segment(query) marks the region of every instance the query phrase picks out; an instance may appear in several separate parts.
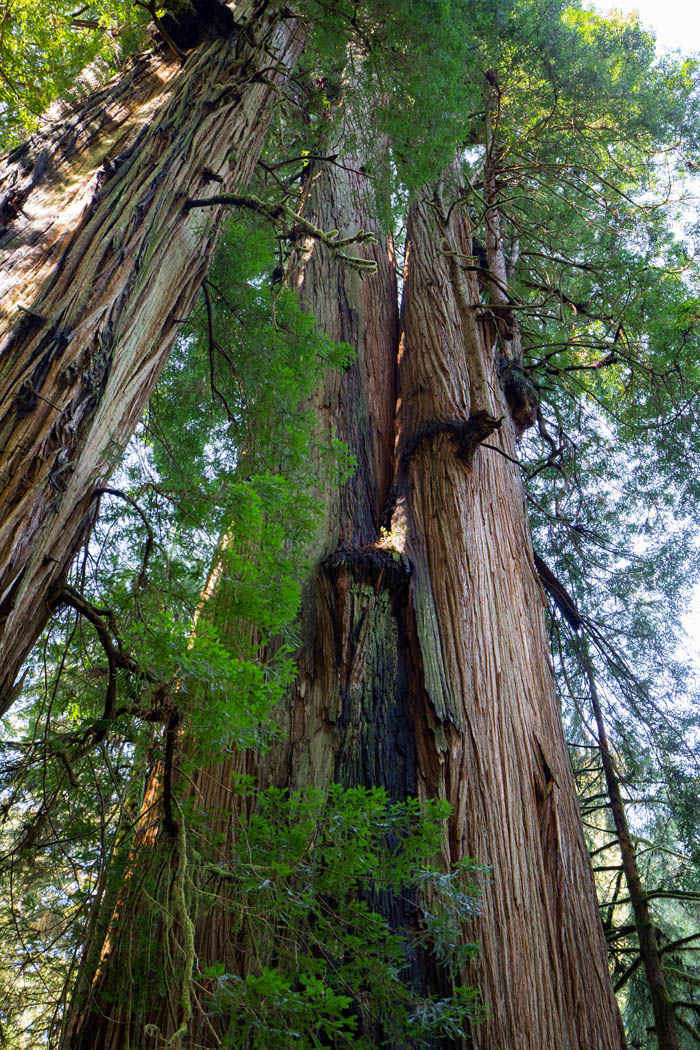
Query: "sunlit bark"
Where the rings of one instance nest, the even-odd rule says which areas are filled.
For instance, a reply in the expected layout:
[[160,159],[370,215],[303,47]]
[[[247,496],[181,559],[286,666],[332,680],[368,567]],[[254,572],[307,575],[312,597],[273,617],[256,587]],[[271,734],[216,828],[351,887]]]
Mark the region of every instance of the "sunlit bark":
[[186,201],[216,189],[234,190],[246,183],[257,161],[278,96],[276,84],[297,59],[302,41],[297,21],[285,16],[274,25],[251,5],[239,5],[240,30],[192,52],[181,70],[169,55],[139,57],[125,74],[77,105],[7,158],[0,190],[1,246],[0,300],[0,712],[11,703],[13,682],[22,662],[46,622],[52,587],[59,585],[94,516],[93,494],[113,470],[168,356],[182,320],[188,316],[208,267],[219,225],[220,209],[186,211]]
[[[412,593],[424,687],[421,699],[429,729],[418,741],[420,793],[447,797],[455,811],[446,848],[452,860],[471,855],[492,869],[475,935],[483,946],[470,975],[488,1003],[489,1015],[475,1034],[475,1044],[484,1048],[613,1048],[625,1043],[609,980],[593,882],[580,823],[546,639],[542,600],[533,560],[509,412],[497,381],[493,350],[476,320],[481,310],[477,285],[469,270],[461,275],[454,261],[472,254],[467,225],[459,208],[445,209],[456,191],[447,183],[425,194],[411,213],[400,361],[399,511],[406,524],[405,552],[412,567]],[[484,430],[479,418],[503,420],[481,444],[474,441]],[[485,374],[487,391],[485,404],[481,385]]]

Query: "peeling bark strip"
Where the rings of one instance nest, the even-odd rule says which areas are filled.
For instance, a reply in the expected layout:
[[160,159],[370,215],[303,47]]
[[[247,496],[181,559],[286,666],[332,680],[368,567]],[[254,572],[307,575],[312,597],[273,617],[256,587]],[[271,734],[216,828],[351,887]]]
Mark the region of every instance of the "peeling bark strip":
[[[414,205],[410,214],[399,370],[399,448],[414,449],[399,479],[399,506],[406,523],[405,553],[412,567],[411,586],[419,652],[411,655],[422,672],[426,712],[416,723],[435,727],[417,741],[419,793],[447,798],[454,808],[446,851],[453,861],[470,856],[491,867],[492,878],[485,888],[482,914],[468,934],[483,945],[467,972],[468,982],[480,988],[489,1013],[473,1035],[473,1045],[484,1050],[621,1050],[625,1040],[610,983],[594,887],[560,717],[517,465],[490,448],[476,448],[469,464],[456,458],[453,433],[436,433],[429,442],[418,438],[437,420],[469,420],[475,405],[475,322],[466,315],[460,301],[479,302],[475,285],[465,296],[452,285],[449,261],[437,247],[447,235],[458,254],[471,252],[467,222],[456,207],[446,216],[435,190]],[[513,436],[491,346],[479,333],[476,389],[482,406],[494,418],[507,417],[489,440],[514,459]],[[485,406],[481,384],[486,375]]]
[[[303,45],[296,19],[258,15],[250,3],[245,30],[201,46],[180,70],[171,58],[154,55],[137,60],[127,72],[10,155],[0,186],[1,247],[6,255],[0,263],[0,707],[1,713],[22,661],[46,622],[48,589],[61,580],[91,521],[91,493],[107,479],[129,438],[172,347],[180,325],[192,308],[209,264],[221,218],[221,209],[186,213],[184,202],[205,192],[211,179],[232,193],[245,185],[259,157],[284,73],[294,66]],[[278,62],[271,73],[270,51]]]

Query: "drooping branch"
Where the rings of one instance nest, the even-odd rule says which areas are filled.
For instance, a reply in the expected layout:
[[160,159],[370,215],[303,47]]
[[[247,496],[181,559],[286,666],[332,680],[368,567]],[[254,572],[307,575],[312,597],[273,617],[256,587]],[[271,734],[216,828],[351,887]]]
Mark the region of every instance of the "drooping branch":
[[142,559],[141,567],[135,581],[134,590],[142,588],[147,584],[147,568],[155,540],[154,533],[145,513],[135,500],[122,490],[110,487],[103,487],[96,490],[92,496],[110,495],[121,499],[128,503],[139,515],[146,530],[147,536]]
[[678,1024],[696,1040],[696,1042],[700,1043],[700,1030],[691,1024],[680,1015],[677,1018]]
[[700,978],[686,971],[683,971],[671,966],[666,966],[665,969],[667,975],[674,977],[683,982],[694,987],[700,988]]
[[294,240],[306,236],[322,243],[347,265],[364,275],[376,273],[377,266],[374,260],[347,255],[344,249],[357,244],[377,244],[376,236],[369,231],[361,230],[354,234],[346,237],[340,237],[337,230],[324,231],[284,202],[268,204],[253,194],[219,194],[213,197],[190,199],[184,205],[185,212],[193,209],[224,205],[242,208],[252,211],[268,221],[276,228],[281,221],[293,223],[287,235]]
[[655,1025],[655,1032],[660,1050],[678,1050],[679,1042],[673,1007],[667,985],[657,939],[648,904],[650,895],[645,892],[639,872],[634,848],[628,824],[618,776],[608,741],[606,728],[598,693],[594,667],[586,638],[582,637],[576,644],[578,658],[587,682],[596,725],[601,758],[626,881],[633,912],[640,953],[644,966]]
[[[683,891],[663,890],[660,889],[656,890],[651,890],[645,893],[646,900],[657,899],[664,899],[693,902],[700,902],[700,893],[688,891]],[[617,905],[628,904],[632,902],[632,897],[625,897],[616,902]]]
[[579,631],[584,623],[583,616],[579,611],[574,600],[562,584],[541,557],[535,552],[534,557],[535,567],[539,577],[545,589],[551,596],[557,607],[574,631]]

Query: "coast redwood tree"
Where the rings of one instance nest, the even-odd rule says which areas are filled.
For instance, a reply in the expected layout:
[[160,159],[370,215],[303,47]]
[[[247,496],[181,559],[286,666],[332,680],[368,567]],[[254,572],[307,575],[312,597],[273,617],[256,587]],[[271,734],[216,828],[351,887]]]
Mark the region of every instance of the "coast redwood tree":
[[[323,489],[324,515],[302,604],[297,678],[277,716],[284,731],[281,741],[254,761],[243,752],[192,773],[181,790],[207,822],[219,871],[225,871],[238,831],[237,775],[255,770],[259,784],[295,789],[382,786],[396,802],[411,796],[447,799],[453,808],[442,849],[445,865],[474,856],[490,870],[483,886],[483,913],[464,933],[483,947],[462,977],[480,989],[487,1015],[471,1032],[471,1045],[489,1050],[515,1046],[619,1050],[625,1041],[609,978],[595,895],[557,703],[544,625],[544,603],[535,571],[518,470],[509,408],[496,378],[493,325],[481,322],[476,278],[464,276],[454,259],[471,256],[472,244],[463,209],[454,206],[458,167],[447,180],[426,190],[410,213],[401,329],[393,257],[386,241],[361,251],[378,265],[376,274],[365,278],[317,243],[291,279],[327,334],[357,348],[353,365],[329,379],[316,399],[320,430],[347,443],[359,465],[347,483]],[[168,837],[149,789],[136,853],[101,951],[92,951],[94,972],[84,972],[64,1045],[72,1050],[172,1039],[205,1046],[226,1030],[226,1018],[199,1006],[184,1008],[172,994],[148,1002],[147,987],[126,995],[124,981],[147,902],[140,888],[153,878],[154,830],[167,851]],[[345,237],[367,227],[367,185],[362,163],[352,157],[308,171],[306,214],[320,228],[333,222]],[[243,977],[240,925],[232,919],[225,880],[218,885],[222,905],[204,908],[191,927],[195,977],[214,965]],[[421,956],[411,967],[411,980],[437,992],[446,978]],[[411,923],[412,905],[396,901],[388,908],[393,922]],[[225,580],[208,599],[221,610],[228,600]]]
[[6,157],[0,185],[0,652],[0,712],[8,709],[18,669],[47,620],[52,586],[59,585],[94,515],[94,493],[114,470],[170,352],[182,321],[188,317],[207,271],[220,222],[220,209],[186,210],[186,202],[216,189],[234,191],[246,184],[258,160],[283,79],[300,55],[303,33],[292,13],[244,2],[223,32],[189,53],[184,68],[168,49],[135,58],[126,72],[83,101],[60,112],[56,120]]

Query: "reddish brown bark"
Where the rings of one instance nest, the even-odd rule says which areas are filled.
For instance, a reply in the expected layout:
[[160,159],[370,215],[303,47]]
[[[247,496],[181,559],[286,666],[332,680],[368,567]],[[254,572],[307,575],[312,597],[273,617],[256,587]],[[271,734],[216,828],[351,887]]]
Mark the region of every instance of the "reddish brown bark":
[[[320,444],[340,436],[357,456],[360,469],[341,487],[318,492],[327,503],[323,534],[318,540],[319,557],[343,544],[361,544],[375,538],[388,502],[393,470],[394,420],[398,310],[394,267],[386,243],[356,251],[377,262],[378,275],[364,281],[321,246],[315,245],[292,279],[300,286],[302,305],[315,310],[321,327],[333,338],[356,346],[357,358],[345,371],[332,375],[318,398]],[[137,836],[126,865],[126,873],[99,950],[86,960],[63,1045],[72,1050],[85,1050],[98,1045],[117,1050],[142,1040],[147,1047],[171,1038],[183,1021],[178,984],[166,981],[158,996],[132,980],[132,956],[140,952],[138,967],[148,968],[139,934],[144,925],[151,929],[161,947],[168,937],[143,890],[144,883],[173,868],[175,853],[162,825],[162,768],[159,764],[151,775],[142,809]],[[258,762],[251,752],[238,752],[194,772],[186,792],[205,821],[204,838],[216,843],[207,855],[209,861],[227,867],[243,804],[236,794],[236,776],[256,770]],[[367,227],[366,176],[348,161],[345,167],[327,168],[310,177],[307,210],[319,228],[339,228],[343,236]],[[201,912],[195,926],[195,940],[198,966],[223,962],[228,972],[245,975],[252,949],[245,932],[235,931],[224,882],[207,885],[209,894],[219,892],[220,903]],[[185,1045],[215,1045],[215,1033],[225,1031],[227,1020],[196,1008],[188,1022]],[[214,570],[200,613],[215,616],[217,607],[226,605],[226,588]],[[312,770],[305,782],[326,786],[333,778]],[[285,782],[284,774],[277,768],[267,779]],[[308,759],[312,765],[317,752],[312,746]],[[279,750],[275,752],[275,764],[283,760]]]
[[[135,62],[130,71],[9,156],[0,190],[4,260],[0,267],[0,499],[0,712],[7,706],[17,671],[46,621],[49,590],[62,579],[90,523],[94,509],[93,494],[111,472],[136,423],[170,351],[182,320],[188,316],[208,267],[222,209],[188,212],[184,205],[212,185],[228,191],[245,185],[258,159],[278,94],[273,83],[296,62],[302,42],[297,21],[284,17],[274,25],[257,17],[253,3],[239,6],[239,18],[251,17],[246,29],[200,47],[179,70],[170,56],[149,55]],[[270,53],[278,60],[270,79],[259,72],[270,67]]]
[[[347,673],[375,675],[376,661],[364,653],[363,642],[374,638],[372,593],[387,615],[387,595],[371,586],[355,617],[345,573],[336,573],[345,553],[365,566],[372,579],[385,563],[390,571],[394,564],[390,555],[375,548],[382,524],[387,523],[393,472],[396,361],[399,323],[396,279],[391,245],[384,240],[362,254],[377,261],[377,274],[363,279],[320,246],[314,246],[296,278],[302,306],[314,313],[321,329],[335,340],[349,343],[356,351],[356,361],[341,374],[332,374],[317,402],[321,441],[334,437],[343,441],[356,459],[358,468],[343,486],[323,484],[320,494],[326,506],[322,525],[313,553],[314,571],[305,588],[301,614],[304,643],[298,657],[299,674],[282,717],[287,736],[278,749],[263,758],[263,776],[276,783],[323,788],[333,781],[348,781],[339,768],[339,751],[348,751],[348,762],[363,765],[369,760],[359,752],[353,754],[352,731],[343,729],[342,665]],[[309,178],[308,212],[317,225],[339,229],[342,237],[373,226],[368,198],[371,188],[360,160],[347,156],[339,166],[326,166]],[[346,612],[332,613],[336,575]],[[389,676],[380,671],[375,680],[387,703]],[[333,620],[348,615],[340,637],[334,637]],[[356,783],[382,782],[378,769],[376,778],[350,778]],[[348,645],[353,655],[349,662]]]
[[[537,582],[518,469],[509,411],[497,382],[494,349],[483,337],[493,326],[479,324],[479,289],[458,264],[471,250],[467,228],[457,208],[446,222],[451,187],[441,185],[412,208],[399,361],[399,424],[394,541],[405,553],[398,561],[352,521],[337,531],[339,545],[331,553],[332,529],[305,606],[305,645],[286,723],[289,734],[284,753],[266,761],[279,782],[323,785],[334,779],[345,783],[384,784],[395,798],[408,793],[449,799],[454,810],[445,846],[446,860],[474,857],[492,868],[477,929],[468,932],[484,946],[467,977],[482,990],[489,1016],[473,1034],[473,1045],[490,1050],[509,1048],[621,1048],[625,1041],[610,984],[592,876],[583,837],[548,652],[541,592]],[[506,455],[477,443],[485,437]]]
[[[474,318],[480,310],[478,288],[470,273],[460,274],[454,260],[472,253],[467,227],[457,208],[446,212],[449,184],[426,195],[411,211],[400,364],[400,488],[407,528],[405,551],[413,569],[412,593],[425,686],[426,719],[431,730],[418,740],[420,793],[447,797],[454,809],[447,850],[452,860],[471,855],[492,868],[475,937],[483,944],[469,977],[481,989],[490,1012],[474,1037],[482,1048],[611,1048],[625,1045],[620,1020],[610,986],[595,894],[557,702],[518,469],[506,456],[515,457],[512,425],[496,376],[493,354]],[[504,420],[484,444],[470,447],[463,425],[476,411]],[[461,424],[451,432],[444,425]]]

